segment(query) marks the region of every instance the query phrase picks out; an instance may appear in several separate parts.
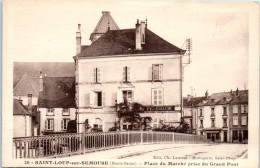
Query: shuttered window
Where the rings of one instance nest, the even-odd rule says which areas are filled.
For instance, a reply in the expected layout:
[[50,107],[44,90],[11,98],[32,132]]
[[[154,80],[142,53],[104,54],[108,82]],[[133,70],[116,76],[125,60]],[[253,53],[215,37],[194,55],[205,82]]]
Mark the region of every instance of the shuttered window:
[[69,124],[70,119],[62,119],[61,122],[61,130],[67,130],[68,122]]
[[90,106],[94,107],[105,106],[106,98],[105,92],[97,91],[91,91],[90,94]]
[[99,68],[94,68],[93,71],[93,76],[94,82],[100,82],[101,80],[101,69]]
[[45,129],[47,130],[51,130],[49,131],[54,130],[54,119],[46,119],[45,122]]
[[128,82],[131,80],[130,69],[130,67],[126,66],[127,67],[123,67],[123,81]]
[[152,77],[153,81],[160,80],[164,79],[163,78],[163,65],[161,64],[153,64],[152,69]]

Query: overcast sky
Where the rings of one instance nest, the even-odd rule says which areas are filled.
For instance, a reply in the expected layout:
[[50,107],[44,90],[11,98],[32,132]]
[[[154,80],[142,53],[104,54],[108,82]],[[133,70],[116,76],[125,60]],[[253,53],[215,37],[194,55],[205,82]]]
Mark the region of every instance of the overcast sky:
[[192,85],[194,95],[202,97],[207,89],[209,93],[234,90],[237,88],[242,89],[248,86],[248,43],[249,33],[248,8],[246,8],[246,2],[202,2],[204,3],[192,2],[156,1],[155,0],[139,1],[134,0],[92,1],[79,0],[77,1],[60,0],[44,1],[35,0],[31,1],[27,0],[21,1],[8,0],[4,9],[4,32],[3,36],[5,45],[4,49],[12,61],[45,62],[72,62],[76,51],[75,33],[77,29],[77,24],[81,22],[82,28],[82,36],[83,44],[90,44],[89,37],[102,15],[101,11],[110,11],[112,16],[120,29],[131,28],[135,27],[136,19],[144,20],[147,16],[149,29],[169,42],[181,48],[186,38],[192,38],[193,41],[192,62],[184,68],[184,95],[190,94]]

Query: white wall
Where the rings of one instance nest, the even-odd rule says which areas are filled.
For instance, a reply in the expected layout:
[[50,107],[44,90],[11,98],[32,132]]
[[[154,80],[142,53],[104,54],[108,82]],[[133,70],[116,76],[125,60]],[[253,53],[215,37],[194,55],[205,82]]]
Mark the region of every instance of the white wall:
[[42,131],[46,130],[45,129],[45,123],[46,119],[54,119],[54,130],[52,131],[56,132],[60,132],[64,130],[61,129],[61,122],[63,119],[67,119],[74,120],[76,119],[75,116],[76,109],[74,108],[70,108],[70,115],[68,116],[63,116],[62,113],[62,108],[53,108],[55,109],[54,112],[54,116],[49,116],[45,115],[47,114],[47,108],[39,108],[40,114],[40,132],[42,136]]
[[[152,88],[162,88],[164,93],[164,100],[163,105],[171,105],[180,106],[180,67],[179,56],[175,55],[161,55],[159,56],[146,56],[124,57],[97,58],[89,59],[81,59],[78,63],[78,83],[79,83],[76,96],[80,114],[79,119],[79,123],[84,122],[86,118],[90,118],[94,116],[97,116],[110,126],[104,126],[103,130],[107,130],[112,125],[108,122],[114,121],[117,114],[114,107],[116,102],[119,90],[122,91],[125,86],[125,90],[133,90],[134,94],[134,101],[146,105],[152,105]],[[97,113],[92,107],[90,107],[90,91],[102,91],[105,95],[105,106],[100,108]],[[152,64],[163,64],[163,82],[151,82],[152,78]],[[123,84],[123,67],[130,67],[130,79],[131,85]],[[101,72],[101,77],[100,84],[93,84],[94,82],[93,72],[94,68],[100,68]],[[172,114],[173,117],[169,117],[171,121],[179,121],[180,114]],[[80,128],[80,132],[85,129]],[[98,115],[102,113],[102,116]],[[109,119],[109,121],[105,120]]]
[[31,129],[32,124],[32,120],[31,116],[25,115],[27,116],[21,115],[13,115],[13,137],[19,137],[32,136],[32,127]]

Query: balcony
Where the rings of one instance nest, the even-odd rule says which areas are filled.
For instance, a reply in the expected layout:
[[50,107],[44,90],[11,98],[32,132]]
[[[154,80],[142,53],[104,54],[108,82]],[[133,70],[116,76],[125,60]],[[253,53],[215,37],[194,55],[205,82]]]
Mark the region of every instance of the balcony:
[[210,118],[215,118],[215,113],[214,113],[210,115]]

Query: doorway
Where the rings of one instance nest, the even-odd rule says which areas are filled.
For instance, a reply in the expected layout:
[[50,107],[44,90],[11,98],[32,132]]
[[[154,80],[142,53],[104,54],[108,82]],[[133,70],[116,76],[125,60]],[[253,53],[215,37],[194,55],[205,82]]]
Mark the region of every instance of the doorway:
[[227,142],[227,131],[224,131],[224,142]]

